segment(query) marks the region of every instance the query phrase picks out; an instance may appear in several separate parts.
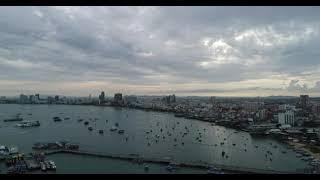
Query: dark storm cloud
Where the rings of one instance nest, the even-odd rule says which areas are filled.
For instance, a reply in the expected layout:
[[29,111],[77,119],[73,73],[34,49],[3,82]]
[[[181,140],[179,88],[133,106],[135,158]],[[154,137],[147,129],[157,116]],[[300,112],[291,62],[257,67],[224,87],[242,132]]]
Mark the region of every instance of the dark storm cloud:
[[[267,79],[274,75],[283,75],[290,88],[297,90],[293,84],[289,85],[291,79],[303,76],[308,83],[315,83],[316,75],[311,74],[307,80],[305,74],[319,70],[320,64],[318,51],[320,23],[318,19],[320,12],[319,7],[0,7],[0,80],[49,82],[70,82],[97,81],[133,85],[155,85],[168,82],[173,87],[178,84],[195,82],[208,83],[216,83],[239,82],[249,80]],[[195,87],[194,91],[216,92],[211,89],[200,89]],[[264,90],[279,90],[281,84],[273,89],[266,87],[258,87]],[[229,91],[239,91],[237,88]]]

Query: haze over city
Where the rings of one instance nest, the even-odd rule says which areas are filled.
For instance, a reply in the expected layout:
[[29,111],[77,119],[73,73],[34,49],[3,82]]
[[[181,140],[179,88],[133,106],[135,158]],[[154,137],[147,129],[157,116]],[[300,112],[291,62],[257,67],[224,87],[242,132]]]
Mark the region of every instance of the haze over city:
[[59,94],[83,96],[90,94],[98,94],[102,90],[111,95],[117,92],[127,94],[148,95],[167,94],[209,96],[251,96],[292,95],[308,94],[312,96],[320,96],[320,65],[318,47],[320,40],[320,11],[319,7],[0,7],[0,95],[12,96],[22,93],[31,94],[38,92],[42,94]]

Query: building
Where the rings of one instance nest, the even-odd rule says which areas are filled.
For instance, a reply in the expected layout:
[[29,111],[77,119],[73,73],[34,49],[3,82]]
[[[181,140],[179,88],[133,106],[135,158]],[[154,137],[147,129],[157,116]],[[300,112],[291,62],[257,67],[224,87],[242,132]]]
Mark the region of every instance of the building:
[[0,104],[8,103],[7,102],[7,100],[5,96],[1,96],[0,99]]
[[281,104],[283,105],[279,105],[279,110],[282,111],[291,110],[295,110],[295,106],[287,104]]
[[105,93],[103,90],[99,96],[99,104],[103,104],[105,101]]
[[114,96],[114,101],[117,102],[122,101],[122,94],[120,93],[116,93]]
[[320,104],[314,104],[312,107],[312,113],[316,115],[320,115]]
[[162,101],[167,104],[175,103],[176,102],[176,98],[174,94],[172,95],[166,96],[162,98]]
[[20,97],[19,101],[22,105],[23,104],[29,103],[29,99],[27,95],[21,94]]
[[261,109],[257,111],[256,116],[258,120],[265,120],[266,118],[266,109]]
[[125,96],[124,99],[124,103],[126,104],[130,104],[137,103],[138,99],[137,100],[137,96],[132,95],[130,96]]
[[285,111],[278,113],[278,123],[282,125],[287,124],[291,125],[293,128],[295,121],[295,116],[294,111],[290,110],[286,110],[288,111]]
[[35,97],[36,99],[35,95],[30,95],[29,98],[30,103],[34,104],[36,102]]
[[59,96],[57,94],[54,99],[57,103],[59,100]]
[[46,99],[48,99],[47,103],[48,101],[48,104],[53,104],[55,102],[55,98],[54,98],[50,96]]
[[310,102],[309,97],[308,95],[300,95],[299,103],[302,108],[307,108],[308,107]]
[[251,112],[255,112],[259,110],[259,109],[263,107],[264,103],[262,102],[246,102],[242,104],[243,109],[246,111]]

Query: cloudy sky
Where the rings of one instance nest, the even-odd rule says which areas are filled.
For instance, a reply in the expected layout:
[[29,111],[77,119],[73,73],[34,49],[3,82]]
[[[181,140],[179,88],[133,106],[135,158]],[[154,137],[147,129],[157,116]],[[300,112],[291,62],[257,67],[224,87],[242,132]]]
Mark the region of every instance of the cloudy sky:
[[182,95],[249,96],[292,95],[307,93],[313,96],[320,96],[320,7],[0,7],[0,95],[33,94],[37,92],[44,94],[58,94],[86,96],[90,94],[96,95],[103,89],[108,96],[118,91],[127,94],[171,94]]

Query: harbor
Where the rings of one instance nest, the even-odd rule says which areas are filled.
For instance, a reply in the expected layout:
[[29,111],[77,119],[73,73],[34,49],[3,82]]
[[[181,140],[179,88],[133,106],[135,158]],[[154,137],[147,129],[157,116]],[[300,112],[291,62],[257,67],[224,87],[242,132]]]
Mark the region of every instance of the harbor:
[[[130,154],[135,154],[143,158],[141,167],[136,167],[137,172],[145,172],[143,163],[152,164],[151,160],[159,163],[157,170],[152,170],[152,165],[149,166],[150,171],[169,172],[165,169],[170,163],[175,162],[179,163],[182,170],[184,163],[190,171],[197,167],[202,173],[207,173],[209,165],[222,169],[225,172],[251,172],[280,173],[287,172],[294,173],[298,170],[308,168],[309,162],[296,157],[296,153],[286,145],[271,139],[263,139],[252,137],[249,133],[224,127],[211,123],[177,117],[169,113],[148,112],[131,109],[119,109],[111,107],[77,106],[51,105],[49,109],[47,105],[28,106],[10,105],[9,113],[14,114],[20,113],[25,121],[39,120],[42,125],[36,128],[15,128],[16,122],[2,122],[0,134],[1,144],[14,145],[19,147],[20,152],[41,151],[47,151],[47,147],[59,149],[59,144],[54,145],[55,141],[65,140],[79,146],[80,151],[66,152],[46,155],[49,160],[53,160],[57,167],[57,172],[63,171],[69,166],[61,166],[54,157],[64,157],[67,165],[69,156],[76,162],[85,157],[87,162],[91,158],[99,161],[97,156],[82,153],[91,153],[109,156],[100,161],[110,161],[109,158],[116,160],[125,160],[131,165],[132,161]],[[59,117],[60,122],[56,122],[53,117]],[[252,161],[246,161],[252,157],[257,157]],[[87,129],[92,126],[92,131]],[[65,120],[66,116],[70,118]],[[5,168],[2,172],[6,172]]]

